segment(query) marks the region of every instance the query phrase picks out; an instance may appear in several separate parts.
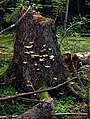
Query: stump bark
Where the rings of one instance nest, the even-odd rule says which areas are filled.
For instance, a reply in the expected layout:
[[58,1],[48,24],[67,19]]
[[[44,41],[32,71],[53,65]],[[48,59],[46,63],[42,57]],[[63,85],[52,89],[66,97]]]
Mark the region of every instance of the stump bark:
[[[25,91],[30,90],[32,91],[50,86],[55,86],[60,83],[64,82],[66,79],[66,72],[67,74],[65,63],[64,65],[64,61],[61,55],[60,48],[59,48],[56,36],[55,23],[52,19],[42,17],[42,16],[36,13],[27,13],[22,20],[18,23],[16,28],[17,30],[16,37],[16,41],[14,47],[14,54],[13,63],[16,70],[16,77],[18,81],[19,82],[14,85],[19,89]],[[62,88],[60,88],[61,93],[63,91],[65,86]]]

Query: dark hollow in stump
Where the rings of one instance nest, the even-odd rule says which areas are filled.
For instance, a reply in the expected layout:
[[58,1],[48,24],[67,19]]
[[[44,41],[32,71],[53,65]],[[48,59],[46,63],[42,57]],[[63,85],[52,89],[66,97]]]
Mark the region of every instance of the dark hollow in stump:
[[[22,20],[18,23],[16,28],[17,30],[16,37],[16,41],[14,47],[14,54],[13,63],[15,67],[16,71],[16,77],[18,81],[18,83],[14,85],[18,86],[18,89],[25,91],[29,90],[33,91],[38,89],[42,87],[43,89],[43,85],[48,86],[55,86],[60,83],[64,82],[66,79],[66,67],[64,63],[64,61],[61,55],[60,48],[59,48],[56,36],[55,29],[55,22],[51,19],[42,17],[42,16],[36,13],[27,13]],[[59,90],[61,91],[59,92],[63,91],[63,90],[65,86]]]

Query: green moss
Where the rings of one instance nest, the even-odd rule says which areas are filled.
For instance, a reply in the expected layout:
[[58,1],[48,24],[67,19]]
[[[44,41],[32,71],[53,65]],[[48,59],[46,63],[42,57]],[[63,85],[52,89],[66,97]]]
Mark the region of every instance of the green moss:
[[39,94],[38,93],[37,97],[42,100],[43,99],[47,99],[51,96],[47,93],[49,92],[43,92]]
[[[40,100],[44,99],[47,99],[51,96],[47,93],[49,92],[41,92],[43,93],[39,93],[37,96],[37,98],[42,99]],[[41,89],[46,89],[46,82],[42,80],[43,81],[40,81],[38,82],[36,87],[40,88]]]

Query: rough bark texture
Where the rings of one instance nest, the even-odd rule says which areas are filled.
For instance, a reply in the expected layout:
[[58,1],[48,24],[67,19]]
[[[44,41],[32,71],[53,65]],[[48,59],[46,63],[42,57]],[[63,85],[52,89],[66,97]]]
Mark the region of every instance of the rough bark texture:
[[48,103],[43,103],[41,104],[37,104],[39,105],[35,106],[31,109],[21,115],[17,118],[15,119],[50,119],[50,116],[52,109],[51,105]]
[[[40,103],[27,111],[22,114],[16,118],[14,119],[51,119],[50,115],[51,116],[52,107],[50,103],[43,102],[45,103]],[[12,119],[12,117],[10,116],[8,116],[7,119]]]
[[[53,20],[51,19],[45,18],[35,13],[31,14],[32,13],[27,13],[17,26],[16,43],[15,41],[14,50],[14,58],[13,62],[16,69],[16,76],[17,80],[21,83],[18,88],[25,90],[25,91],[31,88],[32,89],[34,90],[33,87],[34,85],[35,90],[39,88],[38,87],[40,88],[40,86],[43,87],[42,84],[43,81],[47,83],[44,85],[53,86],[54,86],[65,81],[66,80],[66,76],[65,74],[66,70],[63,59],[61,55],[56,37],[55,30],[55,24]],[[41,82],[41,86],[40,84]]]

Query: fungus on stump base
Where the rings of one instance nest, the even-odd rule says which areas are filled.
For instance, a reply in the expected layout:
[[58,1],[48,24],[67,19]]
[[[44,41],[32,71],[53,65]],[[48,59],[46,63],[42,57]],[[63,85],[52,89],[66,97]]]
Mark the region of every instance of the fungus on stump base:
[[[26,91],[31,89],[31,91],[36,90],[37,90],[40,88],[44,88],[48,86],[52,86],[52,87],[65,81],[66,79],[66,69],[63,58],[62,58],[60,50],[58,44],[55,31],[55,22],[51,19],[45,18],[40,15],[36,13],[27,13],[24,17],[17,25],[16,41],[14,47],[14,57],[13,62],[16,69],[16,77],[19,82],[20,83],[16,84],[18,87],[18,89]],[[60,88],[60,92],[63,91],[64,88]]]

